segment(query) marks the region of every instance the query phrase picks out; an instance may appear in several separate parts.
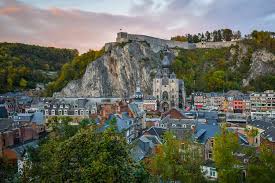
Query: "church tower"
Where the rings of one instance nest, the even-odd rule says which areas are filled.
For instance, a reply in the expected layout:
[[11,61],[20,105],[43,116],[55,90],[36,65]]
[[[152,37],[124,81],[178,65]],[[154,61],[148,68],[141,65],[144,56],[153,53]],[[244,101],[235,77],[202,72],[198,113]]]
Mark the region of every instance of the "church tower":
[[158,70],[156,77],[153,81],[153,94],[157,99],[159,105],[159,109],[162,111],[166,111],[173,107],[177,107],[181,108],[184,106],[185,100],[185,93],[184,82],[181,80],[177,79],[175,73],[171,71],[171,65],[172,55],[170,52],[166,52],[162,61],[161,66]]

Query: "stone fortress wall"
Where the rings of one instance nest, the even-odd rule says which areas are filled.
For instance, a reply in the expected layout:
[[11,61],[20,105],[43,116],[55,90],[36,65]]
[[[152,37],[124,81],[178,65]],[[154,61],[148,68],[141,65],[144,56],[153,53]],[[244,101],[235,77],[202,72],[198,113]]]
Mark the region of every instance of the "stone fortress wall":
[[164,48],[181,48],[186,49],[205,48],[216,48],[229,47],[232,45],[236,45],[237,42],[235,41],[221,42],[208,42],[192,43],[175,41],[171,40],[167,40],[153,37],[144,35],[130,34],[129,34],[126,32],[119,32],[117,35],[116,42],[118,43],[122,43],[130,41],[145,41],[150,44],[151,47],[156,51],[162,50]]

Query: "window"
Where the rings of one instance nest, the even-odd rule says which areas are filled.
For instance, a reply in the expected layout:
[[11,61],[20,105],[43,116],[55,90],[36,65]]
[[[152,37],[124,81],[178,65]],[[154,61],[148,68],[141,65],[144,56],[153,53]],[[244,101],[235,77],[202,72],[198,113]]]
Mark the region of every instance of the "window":
[[89,110],[86,110],[86,115],[89,115]]
[[58,115],[62,115],[62,110],[58,110]]
[[55,115],[55,110],[51,110],[51,115]]
[[68,115],[68,112],[65,108],[64,113],[64,115]]
[[78,115],[78,110],[75,110],[74,113],[74,115]]
[[81,110],[80,112],[80,116],[81,114],[83,117],[84,113],[84,110]]
[[216,177],[216,170],[214,168],[210,168],[210,176],[212,177]]
[[209,151],[208,154],[208,159],[212,159],[212,151]]
[[172,127],[176,127],[176,124],[172,124]]
[[183,124],[182,127],[185,128],[186,128],[186,124]]
[[45,110],[45,115],[48,115],[49,113],[49,111],[47,110]]

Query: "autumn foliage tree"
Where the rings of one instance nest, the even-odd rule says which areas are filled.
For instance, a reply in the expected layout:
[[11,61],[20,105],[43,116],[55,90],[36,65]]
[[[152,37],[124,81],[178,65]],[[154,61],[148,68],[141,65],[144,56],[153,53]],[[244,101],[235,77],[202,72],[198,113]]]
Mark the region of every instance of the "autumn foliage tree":
[[87,121],[85,121],[84,129],[83,126],[79,126],[79,130],[75,131],[74,127],[70,125],[60,126],[62,127],[55,130],[55,135],[50,134],[48,138],[42,142],[39,148],[31,153],[31,157],[29,163],[32,166],[25,166],[24,173],[21,178],[22,182],[104,182],[108,183],[115,182],[139,182],[140,175],[142,175],[141,166],[133,161],[130,155],[130,149],[123,135],[116,132],[113,127],[105,130],[106,131],[101,132],[91,124],[91,127]]
[[218,176],[219,182],[225,182],[223,183],[234,182],[240,182],[241,178],[241,170],[238,165],[239,165],[239,161],[238,160],[234,154],[240,150],[240,146],[238,140],[238,136],[234,133],[229,131],[224,127],[222,127],[222,129],[221,134],[216,136],[215,138],[214,145],[214,158],[215,164],[218,170]]
[[194,182],[203,182],[204,179],[200,170],[200,166],[202,162],[202,157],[200,153],[199,147],[193,144],[187,143],[189,142],[182,143],[179,140],[175,139],[172,133],[169,132],[164,135],[164,144],[159,146],[156,151],[156,153],[153,157],[149,159],[148,163],[148,167],[151,174],[155,177],[157,182],[164,181],[164,182],[169,181]]

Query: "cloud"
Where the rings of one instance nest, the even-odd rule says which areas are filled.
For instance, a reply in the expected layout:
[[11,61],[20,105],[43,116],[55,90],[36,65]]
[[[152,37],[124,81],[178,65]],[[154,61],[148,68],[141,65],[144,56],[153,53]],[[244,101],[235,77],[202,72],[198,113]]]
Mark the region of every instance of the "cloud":
[[272,3],[273,0],[266,0],[264,4],[261,0],[233,0],[229,1],[225,0],[134,0],[128,14],[129,15],[113,15],[112,12],[100,13],[85,11],[78,9],[63,9],[59,7],[47,8],[40,8],[14,0],[2,0],[0,4],[0,23],[1,27],[0,36],[0,41],[15,42],[20,42],[50,46],[72,48],[77,48],[80,52],[84,52],[90,49],[98,49],[102,47],[104,43],[114,41],[117,33],[121,30],[132,33],[143,34],[165,38],[169,38],[174,35],[189,33],[194,33],[221,28],[227,27],[247,32],[256,28],[274,30],[275,28],[274,16],[275,8],[275,3]]

